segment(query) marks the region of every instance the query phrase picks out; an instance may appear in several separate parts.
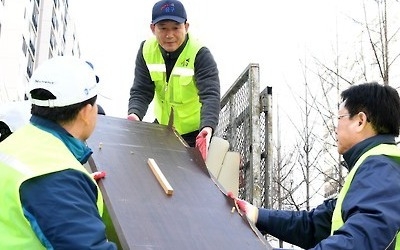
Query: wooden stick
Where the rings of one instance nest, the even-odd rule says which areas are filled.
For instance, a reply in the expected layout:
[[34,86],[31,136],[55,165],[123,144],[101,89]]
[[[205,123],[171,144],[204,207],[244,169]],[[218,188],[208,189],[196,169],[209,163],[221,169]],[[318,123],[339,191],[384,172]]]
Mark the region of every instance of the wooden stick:
[[154,159],[150,158],[148,158],[148,164],[150,167],[153,173],[156,177],[158,181],[164,190],[167,195],[172,195],[173,193],[173,189],[161,171],[158,166]]

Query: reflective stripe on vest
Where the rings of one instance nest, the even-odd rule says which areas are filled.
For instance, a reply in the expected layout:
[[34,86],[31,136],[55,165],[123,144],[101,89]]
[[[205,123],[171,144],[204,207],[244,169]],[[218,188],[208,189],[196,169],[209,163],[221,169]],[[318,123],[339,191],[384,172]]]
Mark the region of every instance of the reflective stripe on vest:
[[[49,133],[29,124],[13,133],[12,137],[0,143],[0,168],[2,179],[0,182],[0,198],[1,202],[0,219],[0,249],[45,249],[41,241],[32,229],[32,226],[24,215],[20,198],[19,190],[22,183],[27,180],[39,176],[68,169],[74,169],[84,173],[97,184],[86,170],[66,147],[63,142]],[[100,215],[102,215],[103,209],[103,201],[101,193],[97,186],[98,197],[97,198],[97,205]],[[43,159],[49,159],[44,162]]]
[[[335,208],[333,213],[332,220],[331,235],[342,226],[343,226],[344,222],[342,218],[342,207],[343,201],[351,184],[351,183],[356,172],[359,167],[366,158],[373,155],[387,155],[385,156],[400,158],[400,149],[395,145],[381,144],[369,150],[362,155],[358,160],[352,169],[346,177],[344,184],[339,194]],[[400,233],[398,233],[396,239],[396,249],[400,249]]]
[[195,40],[190,38],[185,47],[179,56],[173,68],[168,83],[166,80],[166,67],[157,40],[153,37],[145,42],[143,48],[143,56],[150,73],[151,78],[155,85],[154,108],[155,116],[160,124],[166,125],[169,123],[170,113],[173,109],[173,123],[174,127],[179,134],[185,134],[199,129],[200,123],[200,115],[201,105],[196,84],[194,80],[194,63],[196,55],[202,46]]

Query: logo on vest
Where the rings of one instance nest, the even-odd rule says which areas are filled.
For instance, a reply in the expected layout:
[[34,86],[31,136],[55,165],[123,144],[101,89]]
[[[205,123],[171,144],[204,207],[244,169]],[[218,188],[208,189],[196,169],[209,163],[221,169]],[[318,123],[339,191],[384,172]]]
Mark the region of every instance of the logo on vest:
[[191,58],[187,58],[186,60],[181,63],[181,66],[186,67],[188,66],[190,59]]

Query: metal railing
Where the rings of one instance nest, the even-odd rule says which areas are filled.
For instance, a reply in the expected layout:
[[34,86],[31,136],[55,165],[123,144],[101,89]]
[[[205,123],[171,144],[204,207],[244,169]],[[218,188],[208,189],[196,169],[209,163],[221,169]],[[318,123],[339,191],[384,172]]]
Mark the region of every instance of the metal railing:
[[270,153],[271,129],[270,116],[272,88],[269,87],[260,94],[259,65],[254,63],[248,65],[231,87],[221,99],[221,106],[219,124],[214,134],[229,141],[231,151],[239,152],[241,156],[241,160],[239,172],[239,197],[248,201],[257,206],[264,207],[269,207],[269,192],[270,176],[268,164],[272,158]]

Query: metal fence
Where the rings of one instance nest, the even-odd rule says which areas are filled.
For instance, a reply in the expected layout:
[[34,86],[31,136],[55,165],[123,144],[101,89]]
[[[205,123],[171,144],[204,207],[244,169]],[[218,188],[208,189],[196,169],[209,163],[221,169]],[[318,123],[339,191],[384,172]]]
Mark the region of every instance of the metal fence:
[[272,88],[268,87],[260,93],[259,68],[259,64],[249,64],[226,93],[221,100],[221,106],[219,124],[214,134],[229,141],[231,151],[239,152],[241,156],[241,160],[239,172],[239,197],[249,201],[258,206],[269,207],[271,194],[270,193],[270,172],[272,161],[272,150],[271,146],[272,136],[271,112],[272,108]]

